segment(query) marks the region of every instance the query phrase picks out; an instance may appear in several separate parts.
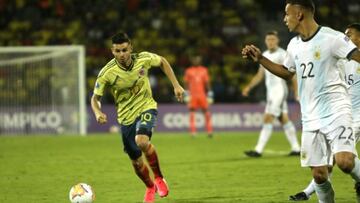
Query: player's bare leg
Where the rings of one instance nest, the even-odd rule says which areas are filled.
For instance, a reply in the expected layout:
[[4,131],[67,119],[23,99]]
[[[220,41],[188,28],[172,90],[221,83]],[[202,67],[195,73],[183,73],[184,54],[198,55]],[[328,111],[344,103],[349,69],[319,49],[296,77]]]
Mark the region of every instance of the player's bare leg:
[[295,127],[292,122],[289,118],[287,113],[282,113],[279,119],[283,127],[284,132],[291,146],[291,151],[289,154],[289,156],[299,156],[300,154],[300,145],[299,145],[296,133],[296,131]]
[[359,203],[360,201],[360,161],[353,153],[349,152],[340,152],[335,154],[335,159],[338,166],[343,172],[351,175],[355,182],[355,187],[357,195],[357,202]]
[[168,195],[169,191],[167,184],[164,178],[160,169],[160,166],[157,154],[155,148],[150,142],[149,137],[146,135],[137,135],[135,138],[136,143],[145,155],[146,158],[153,172],[155,178],[154,182],[158,193],[160,197],[165,197]]
[[[312,179],[308,186],[302,191],[297,193],[294,195],[289,196],[289,200],[294,201],[305,201],[310,199],[311,195],[315,193],[315,183],[314,179]],[[329,182],[331,179],[331,177],[333,168],[334,167],[330,166],[328,168],[329,178]]]
[[149,172],[148,167],[144,164],[143,159],[144,158],[140,157],[136,160],[132,160],[132,164],[138,177],[143,181],[146,186],[146,189],[144,198],[144,202],[146,203],[150,203],[154,202],[155,199],[156,187],[149,174]]
[[332,185],[328,178],[328,167],[326,166],[321,166],[317,167],[312,167],[312,173],[314,180],[315,191],[318,197],[320,203],[333,203],[335,202],[334,197],[334,191],[332,187]]
[[194,109],[190,109],[189,121],[190,123],[189,122],[190,126],[190,132],[192,137],[194,137],[196,134],[196,125],[195,120],[196,122],[195,118],[196,114]]
[[205,117],[205,121],[207,133],[209,138],[212,138],[213,134],[213,130],[212,126],[211,115],[210,111],[208,109],[204,109],[202,110]]

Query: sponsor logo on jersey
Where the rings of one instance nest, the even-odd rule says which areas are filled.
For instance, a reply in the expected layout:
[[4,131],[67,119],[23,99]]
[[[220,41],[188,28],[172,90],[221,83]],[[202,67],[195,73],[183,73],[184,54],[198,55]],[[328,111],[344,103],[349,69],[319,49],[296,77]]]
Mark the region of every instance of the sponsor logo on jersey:
[[95,88],[100,88],[100,85],[97,81],[95,84]]
[[359,66],[356,71],[357,74],[360,74],[360,66]]
[[345,36],[344,39],[347,43],[348,42],[350,41],[350,38],[347,36]]

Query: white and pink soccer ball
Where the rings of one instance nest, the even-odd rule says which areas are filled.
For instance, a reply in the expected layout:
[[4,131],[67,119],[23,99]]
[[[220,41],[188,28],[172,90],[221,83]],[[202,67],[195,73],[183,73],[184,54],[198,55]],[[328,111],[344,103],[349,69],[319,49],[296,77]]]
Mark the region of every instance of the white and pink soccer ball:
[[69,194],[69,198],[71,202],[72,203],[93,203],[93,202],[95,199],[95,194],[90,185],[89,185],[85,183],[80,183],[71,187]]

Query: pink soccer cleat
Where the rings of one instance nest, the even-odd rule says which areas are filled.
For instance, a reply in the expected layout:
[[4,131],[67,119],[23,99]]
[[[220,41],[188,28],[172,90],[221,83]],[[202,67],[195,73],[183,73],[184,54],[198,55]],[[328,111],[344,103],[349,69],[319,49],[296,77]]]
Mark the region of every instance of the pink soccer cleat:
[[168,195],[169,191],[167,184],[165,180],[166,179],[160,178],[162,177],[158,177],[156,178],[155,178],[154,182],[158,193],[160,197],[166,197]]
[[150,187],[147,187],[145,192],[144,201],[142,202],[147,203],[153,203],[155,200],[156,188],[155,184],[154,186],[149,188]]

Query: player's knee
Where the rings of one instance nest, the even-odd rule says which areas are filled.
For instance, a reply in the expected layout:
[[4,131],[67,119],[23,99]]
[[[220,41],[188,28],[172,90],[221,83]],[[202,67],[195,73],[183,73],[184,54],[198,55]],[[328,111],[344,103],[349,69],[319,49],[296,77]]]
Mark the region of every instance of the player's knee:
[[325,182],[328,178],[328,174],[326,170],[328,169],[325,168],[323,169],[313,169],[312,174],[313,172],[313,177],[316,183],[320,184]]
[[339,168],[345,173],[350,173],[352,170],[354,166],[354,160],[352,156],[350,158],[350,156],[348,157],[342,157],[341,159],[337,159],[336,162]]
[[319,184],[324,183],[328,178],[326,175],[318,173],[319,174],[313,174],[313,177],[316,183]]
[[264,117],[264,123],[272,123],[274,119],[274,116],[270,114],[265,114]]
[[139,159],[133,160],[132,159],[132,164],[135,169],[141,169],[142,168],[144,163],[143,162],[143,161],[138,158]]
[[146,135],[137,135],[135,138],[136,143],[138,146],[142,151],[146,151],[148,148],[150,143],[149,141],[149,137]]
[[284,125],[288,123],[289,121],[288,115],[284,113],[282,113],[279,118],[280,121],[282,125]]

